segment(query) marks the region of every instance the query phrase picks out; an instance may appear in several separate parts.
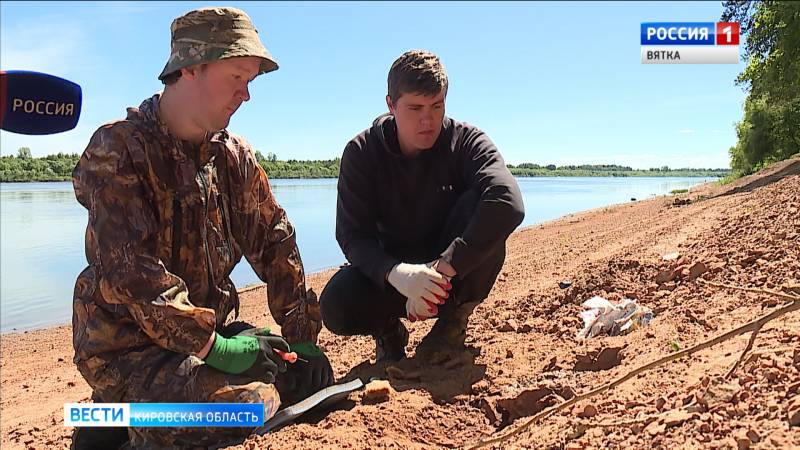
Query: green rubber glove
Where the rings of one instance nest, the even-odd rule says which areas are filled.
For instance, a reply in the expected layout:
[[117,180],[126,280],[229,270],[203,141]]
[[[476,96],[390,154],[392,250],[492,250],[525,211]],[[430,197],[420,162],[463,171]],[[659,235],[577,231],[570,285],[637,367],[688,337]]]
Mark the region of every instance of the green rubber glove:
[[234,336],[230,338],[226,338],[217,333],[212,347],[205,359],[205,361],[208,365],[226,373],[239,374],[247,370],[252,367],[258,358],[260,350],[260,346],[257,338],[250,336]]
[[270,328],[248,328],[229,338],[217,334],[214,344],[206,358],[206,363],[219,370],[228,373],[245,375],[266,383],[274,383],[276,374],[287,371],[287,363],[273,349],[289,353],[289,345],[282,337],[270,334]]
[[291,350],[296,352],[299,355],[309,356],[310,357],[325,356],[323,351],[315,344],[311,342],[299,342],[301,343],[291,344],[290,346]]

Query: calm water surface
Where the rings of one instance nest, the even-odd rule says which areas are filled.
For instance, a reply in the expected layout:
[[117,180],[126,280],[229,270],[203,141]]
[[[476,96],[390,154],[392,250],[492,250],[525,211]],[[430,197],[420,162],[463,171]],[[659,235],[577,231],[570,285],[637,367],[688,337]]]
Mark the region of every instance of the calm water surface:
[[[88,212],[76,201],[70,182],[52,183],[0,183],[0,332],[27,330],[70,321],[72,293],[76,277],[85,266],[84,239]],[[556,218],[574,212],[629,201],[632,197],[642,199],[713,180],[706,178],[518,178],[526,208],[525,226]],[[335,240],[336,179],[313,180],[272,180],[275,195],[296,228],[301,255],[308,273],[339,265],[345,260]],[[231,275],[238,287],[261,282],[243,258]]]

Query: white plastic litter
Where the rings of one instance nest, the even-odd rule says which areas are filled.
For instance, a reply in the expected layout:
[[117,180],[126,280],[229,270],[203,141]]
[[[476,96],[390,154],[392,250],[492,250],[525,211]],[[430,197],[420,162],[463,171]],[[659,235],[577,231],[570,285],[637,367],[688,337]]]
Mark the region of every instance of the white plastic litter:
[[577,339],[587,339],[601,334],[614,335],[626,334],[641,327],[648,326],[654,315],[650,309],[637,303],[636,299],[626,299],[615,305],[604,298],[599,296],[594,296],[581,305],[588,309],[579,313],[584,322],[584,328],[577,335]]
[[666,261],[671,261],[676,260],[680,257],[680,253],[678,252],[671,252],[673,253],[669,253],[662,256],[662,259]]

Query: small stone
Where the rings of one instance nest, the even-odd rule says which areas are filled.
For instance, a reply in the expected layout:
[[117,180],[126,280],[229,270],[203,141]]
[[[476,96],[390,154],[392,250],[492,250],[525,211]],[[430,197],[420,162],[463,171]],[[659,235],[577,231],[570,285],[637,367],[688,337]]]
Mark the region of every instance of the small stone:
[[486,391],[489,387],[489,381],[485,379],[482,379],[474,384],[472,387],[472,393],[477,393]]
[[749,450],[750,448],[751,441],[745,436],[741,436],[736,438],[736,442],[737,444],[738,450]]
[[679,269],[668,269],[663,270],[658,273],[654,281],[659,284],[663,284],[673,280],[679,275],[680,271]]
[[579,423],[575,425],[574,429],[568,434],[568,440],[573,440],[578,439],[583,436],[586,432],[587,430],[587,426]]
[[731,435],[731,437],[736,444],[737,448],[741,450],[747,450],[751,447],[752,441],[749,436],[749,429],[740,428],[734,431]]
[[694,264],[689,268],[689,274],[688,279],[693,280],[697,278],[703,274],[708,271],[708,267],[702,262],[698,262]]
[[673,206],[682,206],[687,205],[691,203],[691,200],[688,198],[677,198],[672,202]]
[[768,411],[773,412],[778,411],[780,408],[778,404],[775,400],[769,400],[767,404],[767,407]]
[[666,398],[662,396],[663,397],[659,397],[656,401],[656,406],[657,410],[662,411],[663,411],[665,406],[668,402]]
[[518,330],[517,328],[517,332],[523,333],[527,333],[533,330],[534,326],[534,322],[531,320],[527,320]]
[[787,409],[787,419],[790,426],[800,426],[800,397],[795,397],[794,401],[790,403]]
[[759,434],[754,430],[752,428],[747,431],[746,435],[750,440],[752,443],[756,443],[760,442],[761,438]]
[[718,273],[722,271],[726,266],[726,263],[722,262],[713,262],[709,267],[710,272],[713,273]]
[[493,405],[490,401],[485,398],[481,398],[480,403],[480,408],[489,422],[489,423],[493,425],[499,422],[499,417]]
[[663,420],[665,427],[670,428],[679,425],[693,417],[694,415],[684,410],[676,410],[664,416]]
[[769,438],[769,441],[773,448],[788,448],[788,446],[783,436],[772,433]]
[[558,286],[562,289],[566,289],[572,286],[572,282],[567,280],[561,280],[563,281],[559,281]]
[[686,407],[685,410],[690,413],[700,413],[706,410],[706,407],[703,406],[698,404],[694,404]]
[[656,436],[664,432],[666,428],[664,424],[663,424],[658,421],[653,421],[643,430],[651,436]]
[[517,321],[514,319],[509,319],[503,323],[499,329],[499,331],[504,332],[511,332],[515,331],[518,327]]
[[779,378],[779,372],[774,369],[770,369],[772,370],[767,370],[765,373],[765,377],[769,382],[773,382]]
[[592,428],[588,430],[586,434],[589,439],[590,437],[590,440],[595,440],[601,438],[604,434],[603,430],[599,428]]
[[596,416],[598,412],[595,406],[591,404],[587,404],[584,408],[578,415],[579,417],[586,418],[590,418]]
[[676,260],[681,256],[679,252],[672,252],[662,256],[662,259],[666,261],[671,261]]
[[513,353],[511,349],[507,349],[506,354],[506,358],[513,358]]

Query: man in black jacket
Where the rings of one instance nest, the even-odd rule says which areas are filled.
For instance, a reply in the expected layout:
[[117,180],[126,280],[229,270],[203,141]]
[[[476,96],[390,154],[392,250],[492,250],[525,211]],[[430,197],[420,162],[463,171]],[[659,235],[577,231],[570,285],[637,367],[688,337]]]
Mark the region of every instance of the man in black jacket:
[[335,274],[322,292],[320,299],[323,322],[330,331],[342,335],[372,335],[377,340],[376,359],[380,361],[396,361],[404,357],[409,333],[399,319],[404,317],[412,321],[438,317],[438,321],[416,349],[417,356],[463,348],[468,318],[476,305],[487,297],[505,259],[505,241],[524,218],[524,207],[519,187],[492,141],[479,128],[445,117],[445,102],[448,86],[447,75],[438,57],[427,51],[415,50],[404,53],[394,62],[389,73],[387,103],[390,113],[377,118],[371,126],[348,143],[343,153],[338,186],[336,238],[350,264]]

